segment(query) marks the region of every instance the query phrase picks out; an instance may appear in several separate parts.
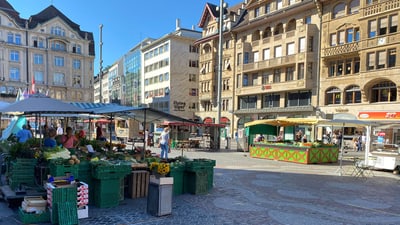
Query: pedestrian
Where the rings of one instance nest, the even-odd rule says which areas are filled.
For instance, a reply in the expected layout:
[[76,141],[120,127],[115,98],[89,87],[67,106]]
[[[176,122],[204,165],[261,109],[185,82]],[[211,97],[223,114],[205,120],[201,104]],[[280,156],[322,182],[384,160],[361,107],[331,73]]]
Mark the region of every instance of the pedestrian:
[[19,143],[24,143],[31,138],[32,138],[32,134],[31,130],[28,130],[28,126],[27,125],[23,125],[22,128],[22,130],[18,131],[18,133],[16,135],[17,139]]
[[169,139],[170,141],[169,132],[169,127],[165,127],[163,131],[160,136],[159,142],[161,150],[161,159],[168,159],[169,145]]
[[99,124],[98,122],[96,125],[96,140],[106,141],[105,140],[105,136],[104,138],[103,132],[101,126],[100,122]]
[[63,135],[63,129],[61,125],[62,124],[57,124],[57,132],[56,130],[57,135]]
[[74,135],[72,127],[67,127],[66,130],[66,134],[62,136],[61,140],[63,147],[67,148],[68,149],[73,149],[77,147],[79,143],[77,137]]
[[52,148],[57,146],[57,143],[55,138],[57,134],[56,130],[54,128],[50,128],[48,132],[48,136],[44,139],[44,147],[47,147]]

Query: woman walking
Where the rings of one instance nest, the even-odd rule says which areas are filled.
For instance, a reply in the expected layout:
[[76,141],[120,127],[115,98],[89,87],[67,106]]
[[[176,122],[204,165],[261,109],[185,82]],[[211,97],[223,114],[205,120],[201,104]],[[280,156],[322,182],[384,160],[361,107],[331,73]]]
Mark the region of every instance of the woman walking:
[[159,142],[161,150],[161,159],[168,159],[169,143],[169,138],[170,140],[169,133],[169,127],[165,127],[162,133],[161,133]]

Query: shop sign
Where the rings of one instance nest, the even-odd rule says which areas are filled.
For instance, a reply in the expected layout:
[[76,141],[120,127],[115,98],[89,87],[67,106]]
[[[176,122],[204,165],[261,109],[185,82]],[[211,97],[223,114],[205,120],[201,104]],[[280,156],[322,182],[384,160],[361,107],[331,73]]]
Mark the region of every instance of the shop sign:
[[175,101],[173,103],[174,111],[185,111],[185,107],[186,103],[185,102],[181,102]]
[[380,111],[378,112],[359,112],[358,117],[359,119],[364,120],[389,120],[400,119],[400,112],[390,112]]

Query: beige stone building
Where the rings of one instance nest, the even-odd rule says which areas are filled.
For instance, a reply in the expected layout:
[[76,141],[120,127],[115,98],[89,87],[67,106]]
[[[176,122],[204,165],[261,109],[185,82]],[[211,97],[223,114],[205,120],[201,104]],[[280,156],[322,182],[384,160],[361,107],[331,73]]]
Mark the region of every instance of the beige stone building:
[[[228,8],[224,23],[223,52],[223,60],[224,68],[222,78],[221,122],[227,123],[232,135],[239,128],[243,128],[244,123],[252,120],[281,117],[307,117],[315,115],[315,107],[318,101],[317,88],[319,55],[318,46],[320,21],[314,1],[272,1],[245,1],[241,4]],[[209,118],[216,119],[218,103],[216,105],[217,87],[218,42],[217,5],[207,4],[202,15],[200,25],[203,30],[203,38],[197,41],[201,49],[200,62],[201,66],[199,84],[200,96],[200,109],[198,114],[205,122]]]
[[320,83],[321,109],[324,114],[348,113],[357,117],[360,112],[369,112],[378,110],[385,111],[392,111],[400,108],[399,93],[398,86],[400,82],[399,69],[400,61],[398,56],[400,39],[398,21],[400,6],[400,1],[396,0],[390,1],[376,0],[348,1],[320,1],[323,9],[321,44],[321,78]]
[[95,55],[94,48],[94,41],[92,32],[81,31],[79,25],[73,22],[52,5],[35,15],[33,15],[28,19],[19,18],[19,14],[6,0],[0,0],[0,96],[0,100],[5,101],[15,101],[18,90],[32,90],[37,93],[39,92],[61,100],[77,102],[93,102],[93,63]]

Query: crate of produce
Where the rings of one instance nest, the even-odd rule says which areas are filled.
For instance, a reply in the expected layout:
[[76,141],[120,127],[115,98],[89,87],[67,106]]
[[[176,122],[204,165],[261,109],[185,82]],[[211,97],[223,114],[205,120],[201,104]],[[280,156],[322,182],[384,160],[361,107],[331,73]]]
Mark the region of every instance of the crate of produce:
[[135,171],[132,171],[128,178],[128,193],[131,198],[139,198],[146,197],[148,193],[149,180],[150,174],[148,171],[144,170],[139,170]]
[[20,207],[18,211],[18,214],[19,218],[23,224],[31,224],[46,223],[50,222],[50,212],[47,210],[41,213],[30,213],[25,211]]

